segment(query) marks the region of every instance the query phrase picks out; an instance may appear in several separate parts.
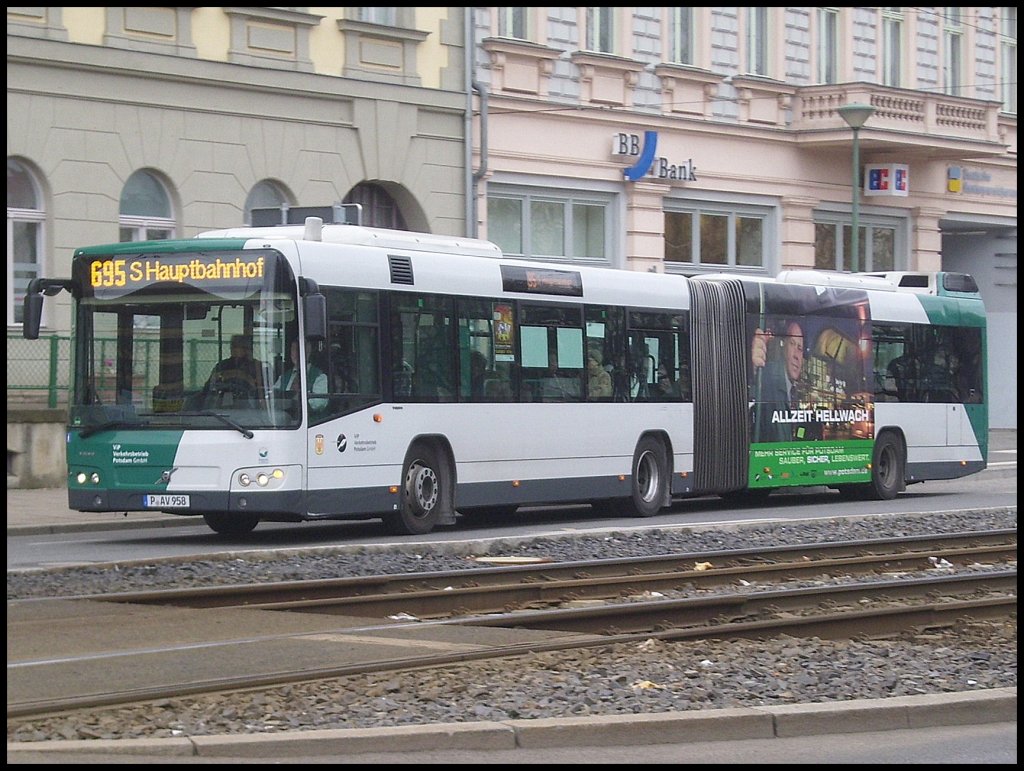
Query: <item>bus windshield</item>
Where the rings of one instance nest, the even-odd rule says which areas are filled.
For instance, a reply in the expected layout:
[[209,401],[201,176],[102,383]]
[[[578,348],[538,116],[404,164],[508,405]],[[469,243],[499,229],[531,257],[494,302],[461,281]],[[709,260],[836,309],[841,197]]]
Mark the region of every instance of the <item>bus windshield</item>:
[[230,252],[80,256],[74,266],[82,291],[76,314],[76,351],[69,424],[87,434],[109,429],[233,429],[248,435],[251,429],[297,427],[300,413],[295,394],[274,389],[287,365],[289,341],[298,337],[296,288],[288,263],[274,252]]

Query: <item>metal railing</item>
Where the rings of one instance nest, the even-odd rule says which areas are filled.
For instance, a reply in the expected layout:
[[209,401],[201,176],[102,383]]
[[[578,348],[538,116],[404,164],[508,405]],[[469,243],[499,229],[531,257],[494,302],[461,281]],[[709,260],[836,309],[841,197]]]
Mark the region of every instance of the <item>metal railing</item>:
[[7,341],[7,385],[8,407],[15,406],[55,408],[67,404],[70,380],[71,340],[70,336],[55,335],[43,336],[36,340],[25,339],[20,333],[9,331]]

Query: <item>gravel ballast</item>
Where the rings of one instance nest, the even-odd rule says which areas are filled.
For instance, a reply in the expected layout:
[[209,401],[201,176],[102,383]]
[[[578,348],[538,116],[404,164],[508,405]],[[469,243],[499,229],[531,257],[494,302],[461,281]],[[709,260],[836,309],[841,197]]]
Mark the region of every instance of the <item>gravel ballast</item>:
[[[355,676],[226,695],[185,697],[37,719],[8,719],[8,741],[29,742],[56,739],[110,739],[260,733],[329,728],[359,728],[459,722],[629,714],[837,701],[1016,687],[1016,617],[1004,622],[966,621],[952,628],[875,640],[826,640],[785,637],[761,641],[647,641],[566,652],[535,653],[511,659],[465,663],[437,669]],[[564,561],[753,548],[1016,527],[1016,507],[1003,510],[883,516],[698,529],[665,529],[558,538],[505,539],[456,553],[420,546],[412,553],[399,542],[387,550],[352,547],[214,559],[8,573],[8,600],[167,588],[480,568],[473,556],[522,556]]]

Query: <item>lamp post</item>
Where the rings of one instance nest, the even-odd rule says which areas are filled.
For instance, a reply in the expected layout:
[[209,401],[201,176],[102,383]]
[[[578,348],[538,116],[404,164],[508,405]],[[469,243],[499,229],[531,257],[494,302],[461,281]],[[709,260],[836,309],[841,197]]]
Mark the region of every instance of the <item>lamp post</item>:
[[851,272],[859,272],[859,204],[860,190],[859,155],[859,131],[874,112],[874,107],[868,104],[852,103],[838,107],[837,111],[843,119],[853,130],[852,153],[852,197],[851,268]]

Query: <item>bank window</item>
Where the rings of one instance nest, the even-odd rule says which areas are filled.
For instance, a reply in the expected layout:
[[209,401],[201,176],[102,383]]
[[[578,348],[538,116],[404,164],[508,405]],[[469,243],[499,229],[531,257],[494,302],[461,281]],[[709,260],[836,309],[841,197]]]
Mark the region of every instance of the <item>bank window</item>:
[[590,51],[611,54],[615,53],[614,46],[614,7],[586,7],[586,48]]
[[901,261],[897,260],[898,242],[898,231],[896,227],[880,224],[861,224],[859,230],[859,255],[856,261],[852,261],[851,244],[852,227],[848,224],[839,222],[816,222],[815,227],[815,269],[863,272],[871,271],[875,272],[896,270]]
[[665,211],[665,263],[716,266],[762,268],[765,264],[765,216],[751,213],[699,211]]
[[902,56],[903,18],[902,7],[882,7],[882,85],[894,87],[900,87],[902,78]]
[[522,40],[528,40],[528,7],[498,7],[498,36]]
[[669,7],[670,17],[669,25],[670,35],[670,61],[677,64],[694,65],[694,7]]
[[817,50],[817,79],[819,83],[828,84],[838,83],[838,36],[839,8],[817,8],[818,27]]
[[499,246],[506,255],[558,260],[565,259],[607,262],[609,253],[609,201],[557,196],[532,192],[521,194],[493,194],[488,197],[488,238]]
[[40,276],[43,228],[45,217],[39,184],[27,167],[18,161],[7,158],[7,325],[23,323],[23,302],[29,281]]
[[963,38],[962,7],[943,7],[944,14],[943,21],[944,28],[943,41],[943,85],[944,93],[952,95],[959,95],[962,84],[963,56]]
[[768,7],[748,7],[746,35],[747,47],[747,73],[756,75],[769,76],[769,54],[768,49],[770,37],[768,27],[769,11]]
[[120,242],[127,242],[170,239],[175,235],[175,228],[170,197],[164,184],[152,173],[140,170],[132,174],[122,189],[119,210]]
[[996,11],[1000,14],[999,26],[1000,32],[1000,72],[1001,94],[1003,105],[1003,110],[1009,113],[1017,114],[1017,9],[1013,7],[997,7]]

